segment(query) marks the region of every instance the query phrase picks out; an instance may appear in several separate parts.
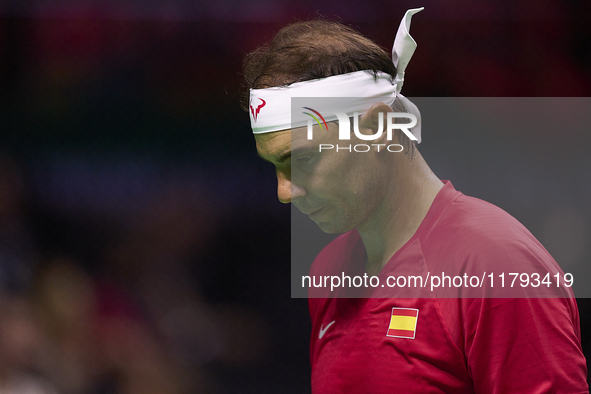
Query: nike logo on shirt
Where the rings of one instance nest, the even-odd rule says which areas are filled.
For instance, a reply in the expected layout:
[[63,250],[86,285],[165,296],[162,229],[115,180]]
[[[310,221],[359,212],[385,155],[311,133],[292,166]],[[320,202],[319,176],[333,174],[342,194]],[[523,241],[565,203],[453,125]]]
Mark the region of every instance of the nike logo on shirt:
[[335,322],[336,321],[332,321],[325,327],[321,326],[319,333],[319,334],[318,338],[321,339],[325,334],[329,327],[330,328]]

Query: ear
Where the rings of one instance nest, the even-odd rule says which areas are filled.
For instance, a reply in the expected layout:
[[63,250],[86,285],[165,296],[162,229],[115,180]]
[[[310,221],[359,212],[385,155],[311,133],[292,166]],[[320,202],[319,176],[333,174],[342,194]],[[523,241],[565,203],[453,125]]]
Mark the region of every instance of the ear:
[[[376,140],[376,142],[386,138],[387,112],[393,112],[392,108],[383,102],[380,102],[373,105],[370,109],[360,116],[359,120],[360,132],[370,134],[374,134],[379,130],[380,117],[382,117],[382,136]],[[361,130],[367,130],[365,132]]]

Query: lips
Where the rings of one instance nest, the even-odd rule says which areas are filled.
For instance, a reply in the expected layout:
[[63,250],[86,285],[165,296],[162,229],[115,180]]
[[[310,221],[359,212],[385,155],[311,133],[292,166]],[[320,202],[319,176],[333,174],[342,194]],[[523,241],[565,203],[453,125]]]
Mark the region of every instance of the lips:
[[324,208],[322,207],[320,208],[319,208],[315,210],[308,212],[310,213],[303,212],[304,214],[309,215],[313,215],[317,213]]
[[296,201],[291,203],[302,213],[306,215],[311,215],[315,214],[324,208],[324,206],[317,208],[311,208],[306,204],[302,204],[303,201]]

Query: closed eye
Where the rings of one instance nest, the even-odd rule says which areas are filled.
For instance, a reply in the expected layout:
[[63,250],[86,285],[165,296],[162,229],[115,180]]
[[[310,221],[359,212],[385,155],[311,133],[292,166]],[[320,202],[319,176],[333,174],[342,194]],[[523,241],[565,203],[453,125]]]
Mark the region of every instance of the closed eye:
[[300,163],[305,163],[310,161],[312,157],[310,156],[303,156],[302,157],[298,157],[297,156],[296,161]]

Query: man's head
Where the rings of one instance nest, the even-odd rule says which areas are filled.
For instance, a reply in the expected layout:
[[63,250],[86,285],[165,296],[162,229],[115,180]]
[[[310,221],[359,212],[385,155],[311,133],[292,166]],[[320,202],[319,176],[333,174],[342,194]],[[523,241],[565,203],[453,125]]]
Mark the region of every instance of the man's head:
[[[259,155],[276,166],[278,181],[278,197],[284,203],[291,202],[304,213],[309,215],[325,232],[344,232],[361,225],[379,209],[380,202],[392,189],[402,161],[409,162],[415,147],[398,129],[394,133],[394,140],[385,142],[385,137],[371,142],[375,144],[396,143],[404,145],[407,154],[386,152],[384,147],[360,154],[343,151],[318,152],[318,143],[337,144],[338,124],[329,122],[328,130],[323,133],[314,132],[314,141],[307,140],[304,127],[255,134]],[[244,65],[244,75],[247,88],[260,92],[270,88],[285,87],[307,81],[313,84],[319,79],[366,71],[373,75],[369,84],[383,82],[387,76],[387,87],[391,105],[401,112],[407,111],[395,98],[393,84],[397,72],[389,53],[354,30],[336,22],[319,20],[291,24],[281,30],[269,44],[247,55]],[[376,134],[380,116],[385,123],[385,112],[393,112],[389,106],[381,102],[377,102],[364,112],[359,121],[359,131],[364,134]],[[248,110],[252,96],[245,95],[242,101],[243,107]],[[251,105],[262,107],[270,100],[260,100]],[[351,145],[362,141],[354,135]]]

